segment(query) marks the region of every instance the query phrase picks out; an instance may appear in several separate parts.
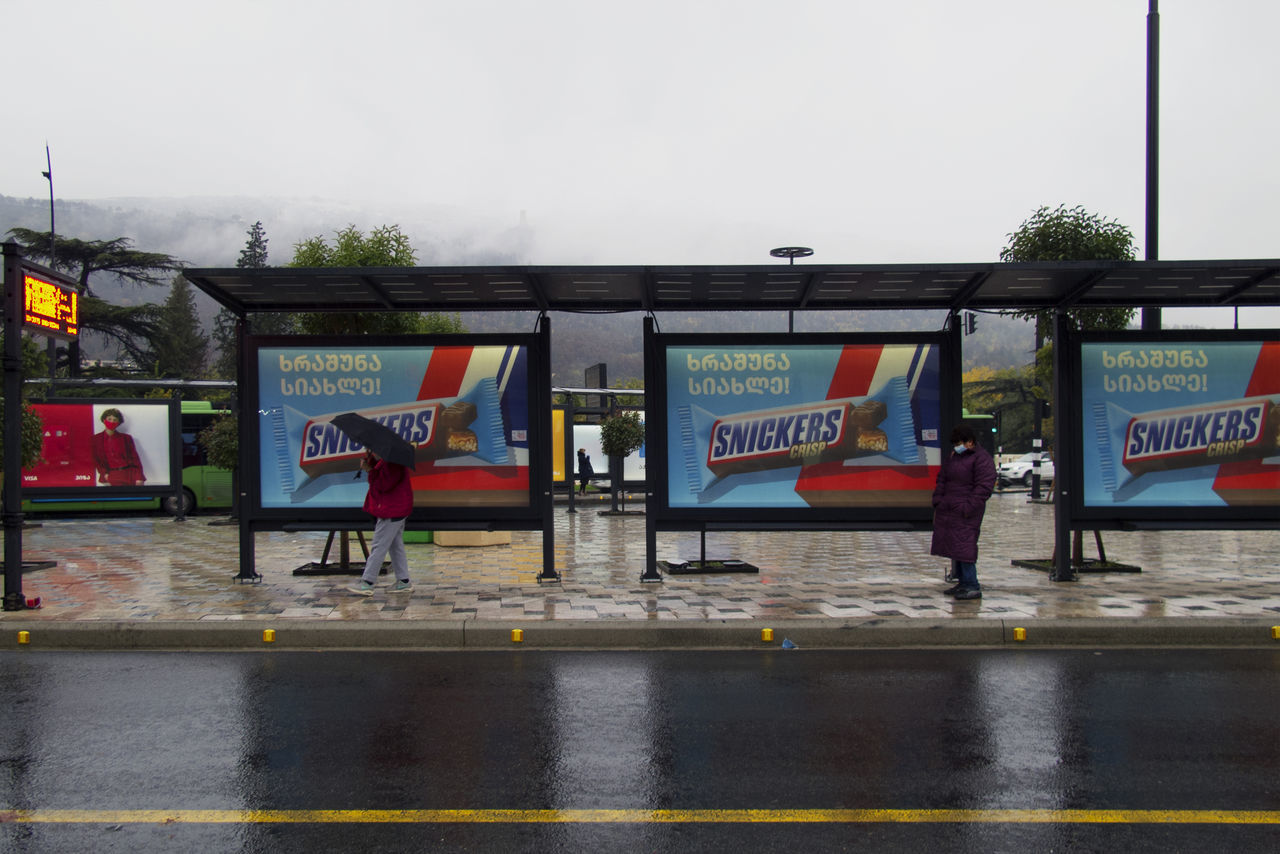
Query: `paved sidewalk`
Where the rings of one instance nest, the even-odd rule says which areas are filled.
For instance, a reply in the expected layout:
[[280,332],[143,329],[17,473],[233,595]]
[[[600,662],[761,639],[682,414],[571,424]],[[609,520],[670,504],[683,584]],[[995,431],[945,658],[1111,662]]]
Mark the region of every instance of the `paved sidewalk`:
[[[24,532],[25,560],[56,563],[24,575],[24,594],[42,599],[41,609],[0,614],[0,630],[29,630],[32,648],[62,630],[65,645],[178,646],[262,643],[262,629],[272,626],[281,645],[511,645],[511,628],[523,629],[527,645],[641,646],[674,643],[709,646],[760,642],[761,628],[776,627],[774,645],[798,635],[812,645],[1007,643],[1019,627],[1027,629],[1027,642],[1117,642],[1276,643],[1269,628],[1280,623],[1280,537],[1276,531],[1105,532],[1103,538],[1109,560],[1139,567],[1141,572],[1082,574],[1076,583],[1051,583],[1044,572],[1010,565],[1013,560],[1049,558],[1053,540],[1053,508],[1029,501],[1025,491],[994,495],[983,531],[979,569],[984,599],[960,603],[942,595],[944,561],[929,555],[929,534],[895,532],[719,532],[706,535],[708,558],[738,558],[760,567],[759,574],[666,575],[661,583],[643,583],[644,516],[603,516],[604,502],[580,502],[574,515],[557,505],[555,552],[561,582],[541,583],[541,532],[513,532],[511,545],[468,548],[409,544],[413,593],[387,593],[385,581],[370,599],[346,592],[353,575],[294,576],[294,568],[321,560],[325,533],[260,533],[256,547],[261,584],[238,584],[238,531],[207,516],[176,522],[164,517],[50,519]],[[698,558],[698,534],[660,533],[657,557],[671,562]],[[1095,556],[1092,536],[1085,536],[1086,556]],[[197,627],[213,640],[198,640]]]

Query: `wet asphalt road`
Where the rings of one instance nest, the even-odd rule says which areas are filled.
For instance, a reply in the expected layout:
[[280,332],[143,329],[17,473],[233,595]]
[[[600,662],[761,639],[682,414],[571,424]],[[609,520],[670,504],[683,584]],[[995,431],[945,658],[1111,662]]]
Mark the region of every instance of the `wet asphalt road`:
[[1271,851],[1280,844],[1280,652],[1177,650],[1080,651],[414,652],[84,653],[0,652],[0,851],[82,851],[547,851],[950,850],[973,851]]

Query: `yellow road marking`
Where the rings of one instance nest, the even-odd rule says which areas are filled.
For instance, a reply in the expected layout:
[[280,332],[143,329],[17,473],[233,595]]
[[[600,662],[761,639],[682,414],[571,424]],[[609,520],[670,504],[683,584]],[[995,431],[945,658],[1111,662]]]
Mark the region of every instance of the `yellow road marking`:
[[522,810],[518,809],[356,810],[92,810],[36,809],[32,810],[0,810],[0,823],[84,824],[137,824],[420,823],[561,823],[572,824],[661,823],[1004,823],[1016,824],[1280,824],[1280,811],[1228,810],[1165,810],[1005,809],[977,810],[953,809],[913,810],[903,809],[731,809],[681,810],[603,809]]

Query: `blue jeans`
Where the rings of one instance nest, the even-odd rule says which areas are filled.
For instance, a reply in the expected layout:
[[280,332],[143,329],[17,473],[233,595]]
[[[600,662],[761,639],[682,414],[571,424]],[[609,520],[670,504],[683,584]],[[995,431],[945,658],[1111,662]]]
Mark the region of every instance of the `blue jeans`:
[[977,578],[976,569],[976,562],[966,562],[956,561],[955,566],[958,572],[958,586],[962,589],[980,589],[980,585]]

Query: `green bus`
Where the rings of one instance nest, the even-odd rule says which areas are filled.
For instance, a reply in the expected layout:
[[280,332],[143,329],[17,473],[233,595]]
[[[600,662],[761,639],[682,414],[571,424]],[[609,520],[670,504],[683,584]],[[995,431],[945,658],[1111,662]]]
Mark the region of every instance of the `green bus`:
[[171,494],[161,498],[155,497],[107,496],[91,498],[34,498],[22,500],[23,513],[154,511],[161,509],[174,516],[191,514],[198,511],[230,508],[232,503],[232,474],[229,470],[210,465],[206,453],[197,440],[198,434],[219,417],[230,414],[228,409],[216,409],[209,401],[181,401],[180,432],[182,468],[182,504],[180,508],[177,496]]

